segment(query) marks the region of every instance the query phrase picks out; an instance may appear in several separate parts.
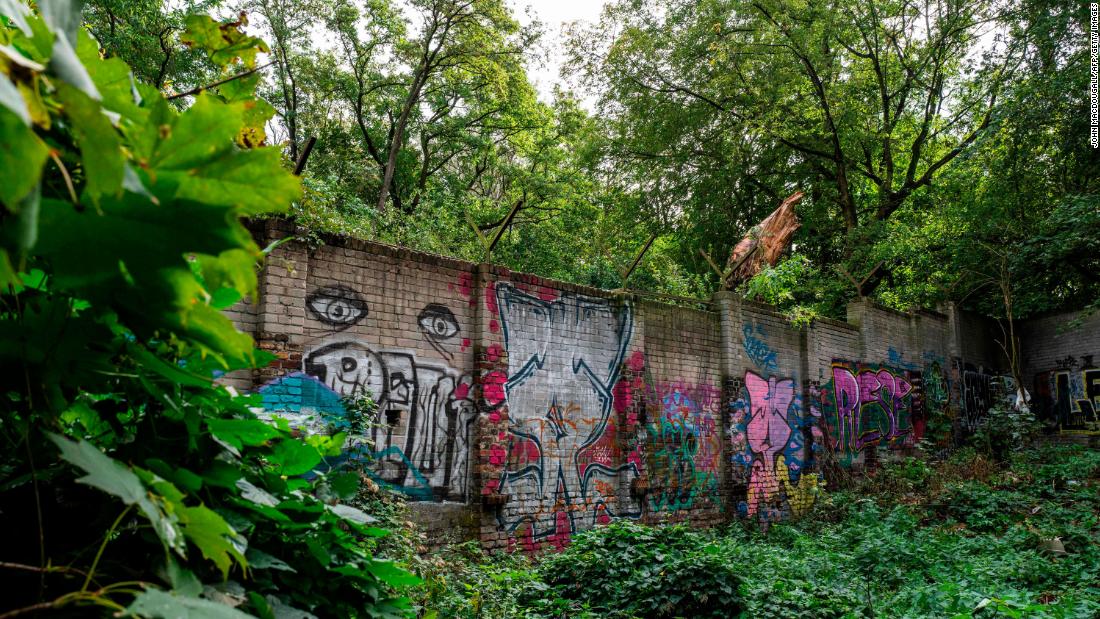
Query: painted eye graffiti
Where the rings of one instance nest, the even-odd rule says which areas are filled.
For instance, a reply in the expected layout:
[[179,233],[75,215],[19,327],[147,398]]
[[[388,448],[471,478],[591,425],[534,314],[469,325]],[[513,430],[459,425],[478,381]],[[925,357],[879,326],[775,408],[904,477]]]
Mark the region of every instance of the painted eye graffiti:
[[431,341],[436,342],[449,339],[455,336],[460,330],[456,319],[452,311],[446,307],[438,304],[430,304],[424,308],[418,317],[418,322],[421,332]]
[[368,313],[367,305],[360,295],[346,286],[335,285],[323,287],[317,290],[307,298],[307,306],[309,310],[318,320],[339,330],[345,329],[361,321]]

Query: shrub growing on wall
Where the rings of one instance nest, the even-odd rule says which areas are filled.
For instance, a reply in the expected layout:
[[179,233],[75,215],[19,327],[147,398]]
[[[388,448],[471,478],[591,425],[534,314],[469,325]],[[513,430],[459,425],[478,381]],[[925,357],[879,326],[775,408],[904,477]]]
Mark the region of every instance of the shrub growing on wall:
[[[355,495],[359,477],[349,474],[302,478],[341,445],[340,435],[301,441],[288,430],[258,421],[249,408],[259,402],[213,383],[215,373],[256,366],[266,361],[220,311],[256,291],[256,266],[263,253],[239,221],[244,216],[283,211],[300,193],[299,181],[285,169],[277,149],[259,147],[272,108],[254,96],[255,73],[188,97],[169,98],[134,79],[124,62],[102,58],[94,40],[80,28],[80,2],[40,2],[40,14],[10,0],[0,2],[0,356],[0,525],[5,537],[0,573],[6,593],[0,606],[26,610],[82,607],[147,616],[273,617],[294,610],[344,616],[406,616],[409,603],[394,593],[417,579],[393,563],[371,556],[369,538],[385,535],[367,514],[339,502]],[[205,52],[226,78],[250,70],[266,46],[232,24],[194,15],[182,40]]]

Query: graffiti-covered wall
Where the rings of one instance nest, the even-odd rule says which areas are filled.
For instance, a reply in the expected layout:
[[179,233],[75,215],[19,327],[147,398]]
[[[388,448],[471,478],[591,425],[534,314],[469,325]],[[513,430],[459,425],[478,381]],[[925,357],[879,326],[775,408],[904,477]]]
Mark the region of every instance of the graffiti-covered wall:
[[1024,369],[1023,378],[1025,385],[1032,389],[1033,406],[1040,419],[1052,430],[1075,435],[1100,435],[1100,312],[1089,316],[1080,316],[1075,313],[1063,313],[1044,317],[1027,322],[1022,329]]
[[642,456],[646,484],[634,493],[642,497],[647,518],[652,521],[675,521],[689,518],[697,522],[715,522],[723,519],[728,507],[728,485],[724,478],[722,425],[726,416],[720,361],[720,339],[717,317],[714,313],[653,303],[640,303],[638,314],[644,325],[644,341],[632,352],[630,393],[633,410],[626,401],[621,408],[636,411],[638,435],[630,436]]
[[267,320],[259,336],[260,345],[270,348],[284,338],[293,351],[278,362],[282,371],[259,384],[266,416],[278,416],[310,432],[344,431],[350,438],[345,453],[326,462],[331,466],[355,466],[368,472],[378,483],[398,490],[417,500],[466,501],[472,472],[470,460],[473,422],[477,414],[472,392],[471,325],[471,273],[459,264],[441,260],[431,264],[414,262],[383,252],[366,252],[326,244],[307,255],[297,247],[296,261],[270,264],[262,292],[268,305],[277,304],[274,326]]
[[[563,547],[579,531],[623,518],[655,523],[681,521],[704,525],[741,517],[767,523],[798,515],[814,506],[828,465],[864,469],[928,439],[931,427],[973,429],[1011,388],[988,343],[972,333],[990,326],[958,310],[901,314],[861,300],[849,306],[848,321],[820,320],[798,330],[772,308],[723,292],[696,308],[669,305],[468,262],[350,239],[332,238],[317,248],[290,241],[275,248],[262,275],[260,297],[229,312],[276,360],[252,375],[229,375],[223,380],[261,394],[263,416],[311,433],[346,433],[345,450],[326,459],[324,467],[352,468],[409,497],[414,515],[433,537],[478,538],[485,548],[534,552]],[[1038,357],[1036,396],[1066,428],[1085,423],[1100,404],[1100,378],[1090,353],[1083,349],[1064,359]],[[294,232],[286,223],[269,223],[258,233],[265,244]]]

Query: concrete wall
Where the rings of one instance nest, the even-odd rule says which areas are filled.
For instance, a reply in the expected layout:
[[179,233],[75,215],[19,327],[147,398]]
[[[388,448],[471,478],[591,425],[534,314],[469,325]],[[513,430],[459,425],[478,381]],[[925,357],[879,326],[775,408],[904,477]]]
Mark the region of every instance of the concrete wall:
[[[739,517],[767,522],[799,514],[812,506],[825,461],[859,470],[915,446],[932,418],[971,428],[991,405],[990,385],[1003,369],[989,340],[991,323],[949,307],[942,312],[899,313],[862,300],[850,305],[847,322],[820,320],[798,330],[770,307],[719,292],[705,310],[662,304],[473,263],[355,240],[335,238],[313,250],[295,241],[278,246],[265,267],[258,304],[235,307],[230,315],[277,359],[254,375],[226,377],[237,386],[263,393],[265,416],[281,416],[309,432],[348,431],[352,439],[346,452],[328,464],[362,469],[380,483],[406,493],[432,538],[478,538],[486,549],[537,551],[562,547],[574,533],[621,517],[651,522],[687,521],[704,526]],[[294,232],[286,224],[270,223],[259,233],[265,243]],[[1028,326],[1028,343],[1056,337],[1038,322]],[[1038,364],[1054,364],[1056,354],[1036,351]],[[1098,343],[1095,337],[1074,355],[1084,369],[1086,348]],[[377,411],[362,408],[364,394],[377,403]],[[1091,378],[1085,372],[1079,389],[1087,396]]]

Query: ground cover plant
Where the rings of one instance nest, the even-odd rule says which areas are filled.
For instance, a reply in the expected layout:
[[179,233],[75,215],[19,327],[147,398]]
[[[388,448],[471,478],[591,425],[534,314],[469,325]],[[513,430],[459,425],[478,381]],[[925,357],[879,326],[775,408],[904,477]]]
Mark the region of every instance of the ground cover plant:
[[[578,534],[566,550],[531,561],[519,556],[485,557],[472,546],[459,547],[423,561],[425,606],[454,617],[772,617],[777,618],[934,617],[1022,617],[1093,618],[1100,614],[1100,452],[1074,448],[1044,448],[1016,453],[1009,464],[995,464],[973,450],[963,450],[944,462],[930,463],[916,458],[888,465],[850,489],[821,496],[812,514],[800,521],[773,525],[765,532],[754,526],[735,524],[716,530],[692,530],[682,526],[653,528],[624,521]],[[1058,537],[1066,554],[1050,552],[1045,541]]]

